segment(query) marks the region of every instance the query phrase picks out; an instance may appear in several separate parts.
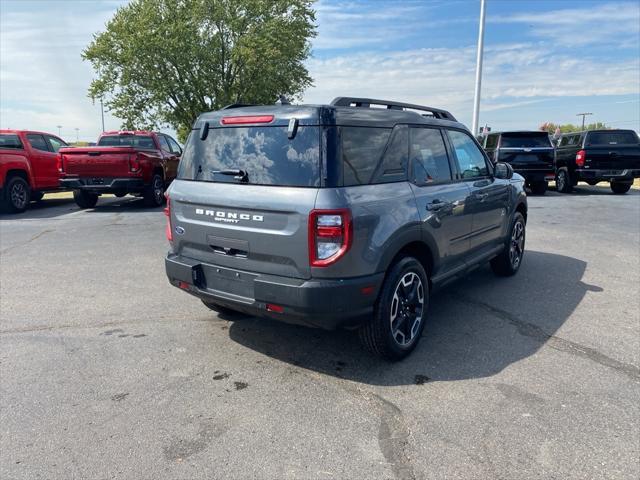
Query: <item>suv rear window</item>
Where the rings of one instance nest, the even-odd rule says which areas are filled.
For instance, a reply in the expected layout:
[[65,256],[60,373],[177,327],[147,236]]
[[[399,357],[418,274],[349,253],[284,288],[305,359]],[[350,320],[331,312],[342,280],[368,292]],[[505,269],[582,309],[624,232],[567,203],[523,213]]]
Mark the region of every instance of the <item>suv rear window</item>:
[[154,149],[156,148],[152,138],[150,136],[130,135],[110,135],[101,137],[98,143],[98,146],[130,146],[142,149]]
[[592,145],[606,145],[629,144],[635,144],[639,143],[638,135],[631,131],[613,131],[609,132],[592,132],[588,134],[588,139],[587,144]]
[[533,132],[529,133],[505,133],[501,135],[500,148],[531,148],[550,147],[552,146],[550,141],[549,136],[546,132]]
[[0,149],[22,149],[23,147],[18,135],[12,134],[0,134]]
[[225,183],[238,182],[233,175],[225,175],[213,172],[224,170],[241,170],[247,173],[249,184],[262,185],[312,187],[320,185],[320,134],[319,127],[309,126],[300,126],[293,140],[287,137],[287,127],[230,127],[210,129],[206,139],[202,141],[197,131],[193,132],[188,139],[179,165],[178,178],[186,180],[196,180]]

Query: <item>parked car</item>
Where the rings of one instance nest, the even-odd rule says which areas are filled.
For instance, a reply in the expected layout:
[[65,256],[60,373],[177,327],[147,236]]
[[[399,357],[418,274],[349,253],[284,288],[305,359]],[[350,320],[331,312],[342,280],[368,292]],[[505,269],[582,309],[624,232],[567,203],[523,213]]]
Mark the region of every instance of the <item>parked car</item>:
[[570,193],[578,182],[585,182],[592,186],[602,181],[609,182],[612,193],[621,194],[628,192],[635,178],[640,178],[640,140],[637,133],[632,130],[593,130],[564,134],[560,137],[555,155],[556,185],[558,191],[564,193]]
[[130,194],[143,196],[146,204],[150,206],[161,206],[164,202],[164,192],[166,187],[175,177],[182,150],[178,143],[170,136],[162,133],[146,131],[111,131],[101,134],[95,147],[81,147],[61,149],[59,169],[63,176],[59,183],[66,188],[73,189],[75,202],[82,208],[94,208],[101,194],[110,193],[120,197]]
[[184,150],[177,178],[167,192],[167,237],[172,247],[165,260],[169,283],[201,299],[207,307],[218,312],[237,311],[325,329],[342,327],[359,328],[361,340],[372,351],[388,359],[401,359],[416,347],[426,322],[430,290],[489,260],[497,275],[514,275],[523,259],[527,210],[524,180],[505,163],[492,164],[470,132],[447,111],[424,106],[360,98],[337,98],[328,106],[295,105],[239,106],[202,114],[195,123]]
[[42,132],[22,130],[0,130],[0,200],[3,210],[16,213],[25,211],[28,207],[30,201],[37,201],[41,200],[45,192],[60,190],[59,180],[60,176],[57,167],[58,150],[62,147],[68,147],[67,143],[55,135]]
[[554,147],[547,132],[537,131],[513,131],[509,132],[493,132],[486,136],[483,145],[485,150],[493,162],[503,162],[508,163],[513,167],[514,171],[524,177],[526,186],[535,194],[543,194],[547,191],[549,181],[553,181],[555,177],[554,163]]

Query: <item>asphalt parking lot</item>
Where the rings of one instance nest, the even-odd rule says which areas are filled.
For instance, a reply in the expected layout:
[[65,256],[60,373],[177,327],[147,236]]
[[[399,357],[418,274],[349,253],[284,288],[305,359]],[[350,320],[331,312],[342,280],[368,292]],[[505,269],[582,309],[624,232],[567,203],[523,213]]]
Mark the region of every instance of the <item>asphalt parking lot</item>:
[[609,188],[581,186],[577,194],[530,197],[527,250],[520,273],[513,279],[498,279],[486,267],[434,294],[424,338],[415,353],[402,363],[390,364],[369,356],[351,332],[322,332],[248,317],[218,318],[197,300],[168,285],[162,259],[167,249],[162,210],[148,210],[135,198],[101,200],[95,210],[79,211],[71,199],[48,200],[24,214],[0,217],[0,479],[122,479],[199,478],[384,479],[577,478],[638,479],[640,468],[640,189],[623,196],[611,195]]

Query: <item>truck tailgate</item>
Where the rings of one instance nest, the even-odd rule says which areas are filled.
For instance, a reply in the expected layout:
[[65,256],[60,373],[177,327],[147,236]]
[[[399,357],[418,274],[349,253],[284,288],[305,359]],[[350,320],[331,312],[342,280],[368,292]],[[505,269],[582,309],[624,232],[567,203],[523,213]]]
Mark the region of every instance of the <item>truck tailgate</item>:
[[500,148],[498,161],[509,163],[516,171],[531,170],[538,170],[553,171],[554,153],[552,148]]
[[640,146],[616,146],[612,145],[610,146],[587,146],[585,149],[586,156],[584,168],[589,169],[621,171],[620,170],[640,170]]
[[129,160],[132,155],[136,155],[135,149],[131,147],[90,147],[86,148],[69,148],[61,149],[63,168],[66,175],[77,175],[81,177],[117,177],[128,176],[130,173]]

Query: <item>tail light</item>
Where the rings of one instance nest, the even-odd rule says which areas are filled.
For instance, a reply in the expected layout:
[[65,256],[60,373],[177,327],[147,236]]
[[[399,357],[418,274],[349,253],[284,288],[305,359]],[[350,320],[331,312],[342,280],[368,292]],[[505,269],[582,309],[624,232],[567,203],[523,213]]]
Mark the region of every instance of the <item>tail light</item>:
[[129,156],[129,161],[130,171],[132,172],[136,172],[140,170],[140,155],[138,154],[133,154]]
[[352,223],[351,214],[348,209],[339,209],[335,210],[314,210],[310,212],[309,219],[309,231],[308,235],[309,249],[309,260],[311,266],[320,267],[331,265],[341,258],[347,252],[351,245],[352,229]]
[[56,162],[57,160],[57,169],[59,173],[63,173],[64,171],[64,160],[66,160],[62,154],[59,154],[57,157]]
[[166,217],[166,227],[165,229],[166,237],[169,243],[172,243],[173,239],[172,234],[173,232],[171,224],[171,214],[170,199],[169,194],[165,193],[166,202],[166,206],[164,209],[164,213]]
[[576,165],[581,167],[584,166],[586,158],[586,154],[585,150],[581,150],[576,153],[575,161]]

